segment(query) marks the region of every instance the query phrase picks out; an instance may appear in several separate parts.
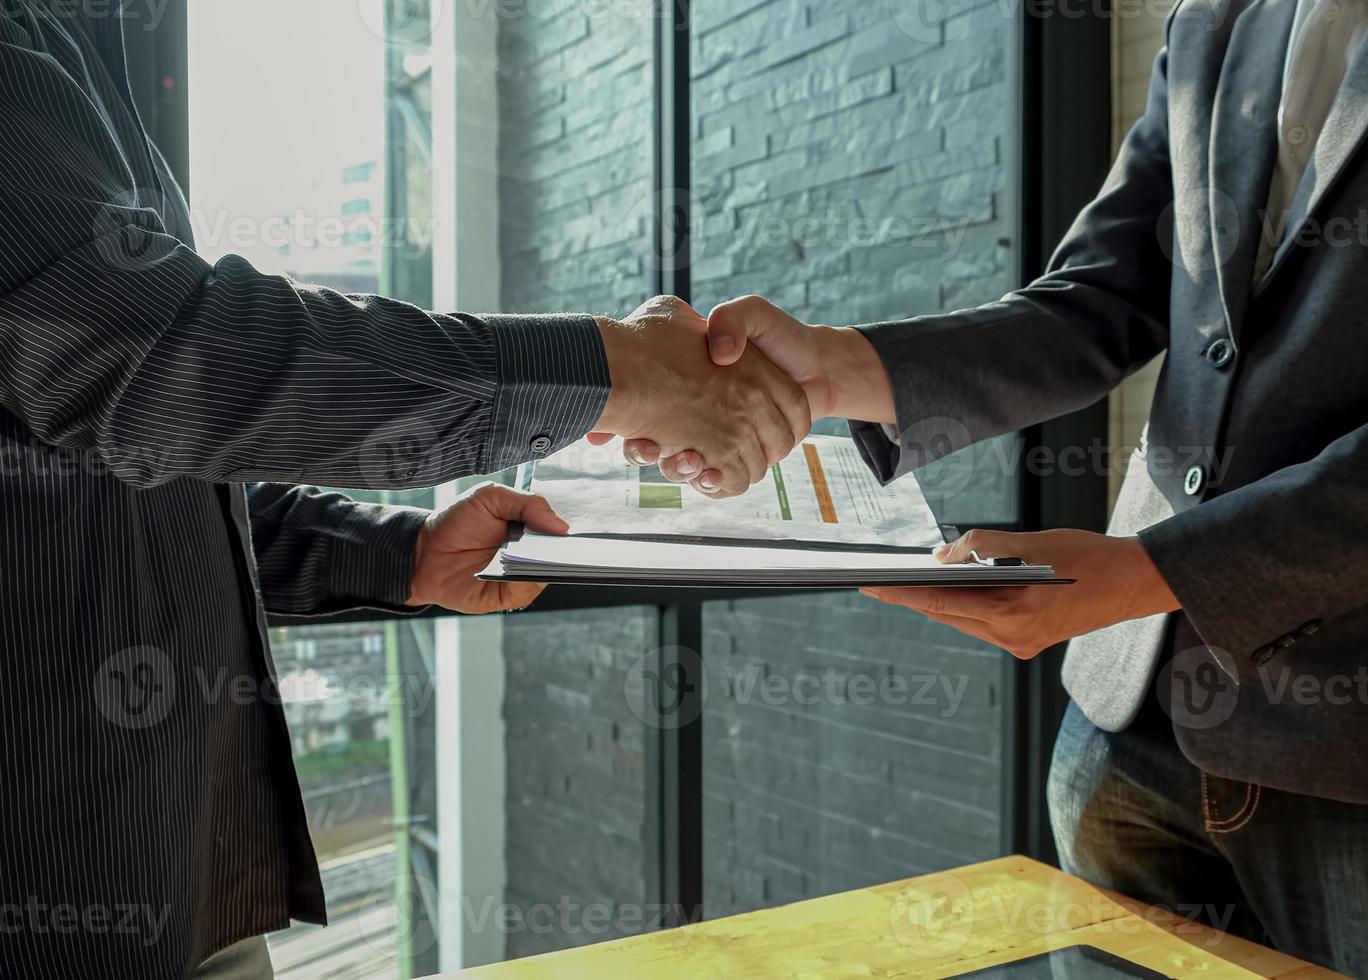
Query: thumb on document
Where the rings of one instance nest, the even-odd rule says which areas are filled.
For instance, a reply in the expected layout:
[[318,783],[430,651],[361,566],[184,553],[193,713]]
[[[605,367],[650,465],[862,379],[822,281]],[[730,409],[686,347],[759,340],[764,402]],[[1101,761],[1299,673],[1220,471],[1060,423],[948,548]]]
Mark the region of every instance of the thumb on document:
[[569,531],[569,524],[554,511],[546,498],[492,484],[472,498],[487,510],[490,516],[505,522],[517,521],[522,523],[530,530],[541,533],[561,535]]
[[971,553],[977,551],[981,557],[1018,557],[1029,560],[1027,555],[1021,554],[1024,536],[992,531],[971,530],[954,541],[937,547],[933,553],[942,564],[956,564],[970,561],[973,557]]

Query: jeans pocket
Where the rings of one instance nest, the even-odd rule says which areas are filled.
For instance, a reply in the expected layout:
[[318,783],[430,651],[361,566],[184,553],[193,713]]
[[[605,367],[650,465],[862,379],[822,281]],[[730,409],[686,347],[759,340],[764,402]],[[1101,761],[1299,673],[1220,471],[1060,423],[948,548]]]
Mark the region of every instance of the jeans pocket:
[[1209,834],[1228,834],[1240,830],[1250,822],[1258,808],[1262,791],[1259,785],[1241,781],[1227,779],[1201,772],[1203,816],[1205,828]]

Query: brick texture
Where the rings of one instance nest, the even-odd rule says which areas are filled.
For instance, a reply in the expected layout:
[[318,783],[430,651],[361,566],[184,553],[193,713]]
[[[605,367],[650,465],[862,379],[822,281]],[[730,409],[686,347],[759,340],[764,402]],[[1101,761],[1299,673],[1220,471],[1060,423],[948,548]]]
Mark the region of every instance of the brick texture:
[[[913,0],[695,0],[693,7],[694,277],[697,306],[757,291],[811,320],[851,323],[957,308],[993,299],[1015,285],[1015,231],[1008,193],[1016,158],[1010,143],[1009,22],[995,3],[943,5],[949,16],[926,24]],[[716,603],[706,608],[706,897],[710,916],[774,904],[992,856],[999,846],[1001,655],[908,612],[844,595]],[[561,4],[557,16],[500,21],[502,306],[508,309],[626,311],[650,292],[650,21],[605,13],[623,6]],[[639,610],[511,618],[506,633],[509,745],[508,901],[521,905],[558,900],[639,902],[643,893],[641,727],[626,703],[622,674],[651,644],[652,620]],[[1000,446],[969,457],[971,489],[940,502],[941,519],[969,523],[1013,519],[1015,488]],[[608,937],[555,934],[509,936],[509,956]]]

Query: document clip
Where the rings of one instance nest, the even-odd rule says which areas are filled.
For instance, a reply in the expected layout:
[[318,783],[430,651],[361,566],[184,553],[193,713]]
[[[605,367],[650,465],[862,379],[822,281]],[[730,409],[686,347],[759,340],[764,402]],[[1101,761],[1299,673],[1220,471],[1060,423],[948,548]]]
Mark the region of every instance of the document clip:
[[1020,567],[1027,564],[1023,559],[1015,557],[992,557],[986,558],[982,557],[975,551],[971,551],[971,557],[975,563],[982,566],[999,567]]

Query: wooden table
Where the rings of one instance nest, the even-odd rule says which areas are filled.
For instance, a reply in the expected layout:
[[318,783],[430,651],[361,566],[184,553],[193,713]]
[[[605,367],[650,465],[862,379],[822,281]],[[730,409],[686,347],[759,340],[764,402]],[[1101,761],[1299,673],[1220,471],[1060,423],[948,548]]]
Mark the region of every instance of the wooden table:
[[783,978],[790,980],[829,980],[837,978],[947,977],[1077,943],[1095,946],[1173,977],[1232,978],[1240,977],[1323,978],[1338,974],[1114,895],[1030,859],[1009,857],[940,873],[698,924],[465,971],[462,976],[495,980],[608,980],[612,978],[684,980]]

